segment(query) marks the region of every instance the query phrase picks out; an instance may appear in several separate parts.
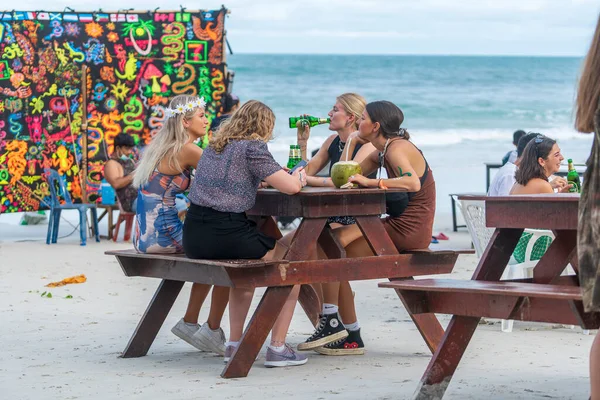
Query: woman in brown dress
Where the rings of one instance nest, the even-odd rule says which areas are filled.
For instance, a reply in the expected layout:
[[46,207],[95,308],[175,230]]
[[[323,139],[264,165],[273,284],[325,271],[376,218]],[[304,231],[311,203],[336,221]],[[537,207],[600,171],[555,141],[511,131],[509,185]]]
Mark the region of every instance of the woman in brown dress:
[[[600,106],[599,102],[600,96],[600,16],[599,18],[591,45],[583,65],[576,102],[575,128],[579,131],[585,133],[594,133],[594,139],[590,156],[587,162],[587,167],[584,177],[579,206],[578,250],[580,285],[583,291],[583,303],[586,311],[600,312]],[[597,335],[592,346],[590,360],[591,400],[600,400],[600,336]]]
[[[386,188],[402,188],[408,191],[400,193],[390,193],[386,198],[387,215],[382,222],[398,251],[423,248],[427,248],[431,240],[435,210],[436,196],[435,183],[432,172],[422,153],[410,140],[410,135],[401,125],[404,119],[402,111],[393,103],[386,101],[377,101],[368,104],[360,120],[359,131],[353,135],[352,146],[355,142],[364,143],[369,142],[377,149],[360,163],[363,174],[351,176],[348,180],[363,187]],[[339,321],[338,310],[338,301],[339,283],[323,284],[324,305],[322,317],[314,334],[305,342],[298,346],[299,350],[315,349],[320,353],[330,355],[361,354],[365,351],[359,333],[353,334],[354,330]],[[374,255],[357,225],[348,225],[334,229],[337,238],[345,248],[348,257],[361,257]],[[371,179],[366,176],[375,171],[379,171],[379,179]],[[385,168],[388,178],[381,178],[381,170]],[[354,307],[354,304],[344,304],[343,307]]]

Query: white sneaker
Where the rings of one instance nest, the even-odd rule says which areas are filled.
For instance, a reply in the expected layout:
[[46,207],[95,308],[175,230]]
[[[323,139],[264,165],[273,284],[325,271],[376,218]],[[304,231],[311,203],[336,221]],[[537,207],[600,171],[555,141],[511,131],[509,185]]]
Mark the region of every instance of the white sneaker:
[[196,339],[194,335],[201,327],[197,324],[194,325],[185,323],[182,317],[178,322],[171,330],[172,333],[189,344],[202,351],[206,351],[200,342]]
[[216,330],[211,330],[207,322],[206,322],[194,333],[193,340],[200,345],[198,346],[194,345],[203,351],[212,352],[224,356],[225,354],[225,335],[221,327]]

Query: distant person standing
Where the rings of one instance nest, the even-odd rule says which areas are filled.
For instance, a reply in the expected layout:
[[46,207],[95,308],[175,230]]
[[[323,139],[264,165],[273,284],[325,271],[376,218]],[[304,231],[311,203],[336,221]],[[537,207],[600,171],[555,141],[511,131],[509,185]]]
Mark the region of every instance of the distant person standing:
[[[510,162],[514,164],[517,159],[518,155],[517,154],[517,149],[509,151],[503,158],[502,161],[502,165],[504,165],[508,162]],[[518,145],[519,141],[522,137],[526,135],[526,132],[522,130],[518,130],[513,133],[513,144],[516,148]]]
[[[600,69],[600,17],[599,17],[593,39],[584,63],[580,78],[578,93],[576,98],[575,127],[579,132],[588,133],[594,132],[594,140],[584,177],[579,206],[578,246],[577,250],[579,265],[579,274],[580,283],[583,293],[583,304],[586,312],[600,311],[600,237],[598,227],[600,223]],[[596,335],[591,351],[590,362],[591,400],[600,400],[600,336]]]
[[231,115],[235,110],[239,108],[240,100],[236,95],[230,93],[226,93],[224,97],[223,110],[222,114],[219,116],[214,118],[211,123],[210,128],[209,136],[211,137],[217,130],[222,122],[231,117]]

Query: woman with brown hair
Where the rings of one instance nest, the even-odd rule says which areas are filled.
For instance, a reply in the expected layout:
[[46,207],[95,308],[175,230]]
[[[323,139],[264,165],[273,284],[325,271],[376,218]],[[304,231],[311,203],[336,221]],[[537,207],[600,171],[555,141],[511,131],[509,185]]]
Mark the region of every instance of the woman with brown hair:
[[[583,292],[583,303],[586,312],[600,311],[600,233],[598,229],[600,225],[600,77],[600,15],[591,45],[584,62],[579,84],[576,102],[575,127],[579,132],[588,133],[594,132],[594,139],[584,178],[579,205],[578,250],[580,284]],[[590,356],[591,400],[600,400],[600,336],[597,335],[593,343]]]
[[[306,184],[306,175],[301,167],[289,175],[273,158],[267,147],[267,143],[271,138],[276,118],[271,109],[259,101],[251,100],[244,104],[222,123],[217,133],[210,141],[197,165],[196,174],[200,178],[193,181],[189,193],[190,205],[183,228],[183,246],[187,257],[195,259],[281,259],[286,249],[272,238],[259,231],[254,222],[248,219],[245,212],[254,206],[259,183],[263,180],[273,187],[286,194],[297,194]],[[299,285],[293,289],[273,327],[270,344],[267,350],[265,366],[270,367],[301,365],[307,362],[307,357],[296,353],[284,342],[298,297]],[[229,305],[230,341],[226,344],[225,359],[227,363],[238,345],[243,333],[244,323],[253,297],[254,289],[230,289]]]
[[[530,140],[525,148],[520,162],[515,174],[515,178],[516,182],[510,192],[511,195],[526,194],[531,194],[554,193],[554,188],[548,180],[550,176],[559,171],[561,163],[564,159],[560,149],[556,141],[538,133],[534,139]],[[565,185],[563,186],[558,186],[558,191],[562,193],[567,193],[572,185]]]
[[[400,125],[405,121],[402,111],[394,104],[388,101],[378,101],[367,104],[361,117],[358,132],[352,135],[352,142],[370,143],[376,148],[360,164],[364,175],[353,175],[348,180],[363,187],[402,188],[407,192],[398,193],[386,200],[386,207],[388,216],[382,219],[382,223],[396,247],[398,251],[428,247],[431,239],[435,209],[436,189],[432,172],[422,153],[410,140],[410,133]],[[340,324],[337,309],[325,308],[316,330],[308,340],[298,346],[299,351],[314,349],[321,353],[331,355],[362,354],[362,342],[358,343],[352,331]],[[334,229],[334,234],[345,249],[348,257],[363,257],[374,255],[358,226],[354,224]],[[340,288],[340,283],[323,284],[324,304],[337,306]],[[380,174],[379,180],[365,176],[379,170]],[[384,167],[387,173],[388,179],[381,178],[381,171]],[[319,258],[325,258],[324,254],[320,251]]]

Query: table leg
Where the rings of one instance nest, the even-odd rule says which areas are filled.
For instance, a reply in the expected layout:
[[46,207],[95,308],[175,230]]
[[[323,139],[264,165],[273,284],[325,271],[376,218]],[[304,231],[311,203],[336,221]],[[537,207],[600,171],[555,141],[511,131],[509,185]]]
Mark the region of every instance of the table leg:
[[138,357],[146,355],[157,334],[165,320],[184,284],[184,281],[162,280],[134,332],[121,357],[126,358]]
[[291,286],[285,286],[281,287],[271,287],[267,288],[242,337],[239,345],[221,374],[222,378],[233,378],[246,377],[275,322],[293,287]]
[[[376,255],[399,254],[393,242],[387,233],[383,224],[378,216],[371,216],[369,217],[357,217],[357,222],[371,248]],[[422,314],[412,314],[406,304],[402,294],[398,291],[396,292],[427,345],[432,352],[436,349],[443,335],[444,331],[436,316],[432,313]],[[391,277],[389,281],[398,280]]]
[[[429,400],[442,398],[463,355],[478,325],[480,317],[453,316],[447,329],[421,380],[413,398],[415,400]],[[513,251],[521,236],[523,229],[496,229],[481,259],[472,279],[477,280],[487,280],[492,281],[500,279]]]
[[458,228],[457,227],[457,223],[456,208],[455,199],[453,195],[450,195],[451,199],[452,216],[453,230],[455,232],[457,232]]
[[109,208],[108,211],[108,240],[112,240],[113,238],[113,231],[114,227],[113,220],[113,212],[112,208]]

